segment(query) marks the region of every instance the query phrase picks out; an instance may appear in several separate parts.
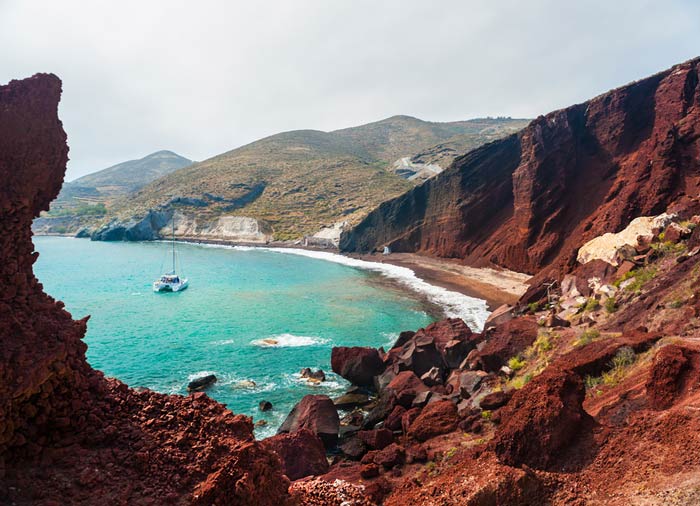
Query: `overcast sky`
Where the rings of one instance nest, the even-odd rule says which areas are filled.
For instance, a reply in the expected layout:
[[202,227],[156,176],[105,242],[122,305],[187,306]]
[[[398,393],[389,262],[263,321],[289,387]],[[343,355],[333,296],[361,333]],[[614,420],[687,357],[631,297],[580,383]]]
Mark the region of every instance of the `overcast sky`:
[[0,0],[0,83],[42,72],[54,72],[64,81],[60,112],[71,149],[67,180],[161,149],[169,149],[198,161],[279,131],[307,128],[331,130],[370,122],[401,113],[438,122],[485,116],[533,117],[586,99],[700,54],[700,1],[592,0],[381,1],[377,0],[196,1],[155,0],[67,1]]

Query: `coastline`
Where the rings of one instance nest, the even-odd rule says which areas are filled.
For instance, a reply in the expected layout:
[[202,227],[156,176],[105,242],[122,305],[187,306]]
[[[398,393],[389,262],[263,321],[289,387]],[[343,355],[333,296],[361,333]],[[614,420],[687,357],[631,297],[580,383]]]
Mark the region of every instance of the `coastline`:
[[[527,288],[526,282],[531,275],[487,267],[472,267],[461,264],[456,260],[423,256],[415,253],[367,254],[344,254],[338,251],[309,246],[305,246],[291,242],[255,243],[231,241],[218,239],[187,237],[176,237],[176,241],[191,244],[235,248],[257,248],[291,254],[298,254],[343,263],[367,270],[378,271],[393,283],[409,289],[425,298],[427,304],[441,306],[437,301],[423,290],[417,290],[408,283],[403,283],[395,276],[388,275],[389,266],[410,271],[418,281],[449,292],[453,292],[474,299],[485,301],[485,310],[490,313],[502,304],[514,304]],[[444,312],[447,317],[452,312],[447,308]],[[55,234],[35,234],[39,236],[52,236]],[[361,263],[353,264],[353,260]],[[348,262],[339,260],[345,258]]]

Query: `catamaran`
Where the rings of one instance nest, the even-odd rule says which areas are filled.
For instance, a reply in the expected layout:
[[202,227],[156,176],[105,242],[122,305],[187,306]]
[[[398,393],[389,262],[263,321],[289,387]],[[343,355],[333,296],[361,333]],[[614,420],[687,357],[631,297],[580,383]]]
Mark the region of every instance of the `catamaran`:
[[180,276],[176,272],[176,261],[175,238],[174,216],[173,215],[172,233],[172,237],[171,241],[172,245],[172,271],[164,274],[157,280],[153,284],[153,288],[154,292],[177,292],[186,289],[188,285],[188,279]]

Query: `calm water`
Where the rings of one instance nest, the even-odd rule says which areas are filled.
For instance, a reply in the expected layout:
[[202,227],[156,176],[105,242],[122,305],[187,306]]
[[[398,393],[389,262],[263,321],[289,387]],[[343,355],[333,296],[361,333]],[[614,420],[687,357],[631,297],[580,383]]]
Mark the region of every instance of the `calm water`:
[[[418,297],[390,285],[377,273],[319,259],[265,250],[228,249],[182,244],[178,245],[185,275],[191,280],[186,291],[173,294],[153,294],[150,283],[168,267],[168,243],[107,243],[59,237],[35,237],[34,242],[40,256],[34,270],[48,293],[64,302],[75,319],[91,314],[86,339],[90,365],[135,387],[144,386],[160,392],[185,394],[188,380],[207,373],[215,373],[220,381],[207,393],[237,412],[268,420],[269,425],[257,430],[260,437],[273,433],[295,403],[306,393],[340,394],[348,384],[332,374],[322,386],[310,386],[297,377],[301,367],[321,368],[329,374],[331,346],[338,345],[382,346],[392,343],[400,330],[421,328],[432,321]],[[257,405],[263,399],[273,402],[273,412],[259,413]],[[268,338],[277,339],[279,346],[265,346],[260,340]],[[256,387],[245,387],[248,380],[255,381]]]

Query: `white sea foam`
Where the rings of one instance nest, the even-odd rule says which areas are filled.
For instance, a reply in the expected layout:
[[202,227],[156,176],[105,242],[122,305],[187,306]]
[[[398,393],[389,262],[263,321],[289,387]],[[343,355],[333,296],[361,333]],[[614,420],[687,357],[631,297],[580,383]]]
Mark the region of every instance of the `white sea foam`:
[[[383,263],[366,261],[329,252],[291,248],[263,248],[258,248],[277,253],[293,254],[333,262],[357,268],[378,272],[386,277],[397,281],[411,289],[426,296],[429,300],[442,308],[446,316],[462,318],[475,332],[481,330],[489,314],[486,301],[442,288],[428,283],[419,277],[409,268]],[[256,249],[256,247],[240,246],[234,246],[233,249],[244,250]]]
[[251,345],[262,347],[293,347],[310,346],[326,344],[329,340],[314,336],[303,336],[286,333],[283,334],[275,335],[262,339],[258,339],[250,342]]
[[193,373],[188,375],[188,381],[190,382],[198,378],[199,378],[210,375],[216,375],[216,371],[210,371],[204,370],[206,371],[201,371]]
[[469,296],[433,285],[420,278],[409,268],[386,263],[374,262],[353,258],[338,254],[324,251],[308,250],[296,248],[273,248],[258,246],[235,246],[219,244],[200,244],[205,247],[234,249],[240,251],[247,251],[262,250],[284,254],[291,254],[328,261],[356,268],[377,272],[390,279],[397,281],[415,292],[425,295],[430,301],[441,307],[447,317],[455,317],[463,319],[473,331],[480,331],[490,313],[484,300]]

